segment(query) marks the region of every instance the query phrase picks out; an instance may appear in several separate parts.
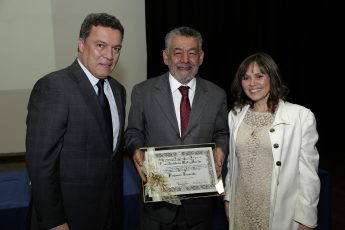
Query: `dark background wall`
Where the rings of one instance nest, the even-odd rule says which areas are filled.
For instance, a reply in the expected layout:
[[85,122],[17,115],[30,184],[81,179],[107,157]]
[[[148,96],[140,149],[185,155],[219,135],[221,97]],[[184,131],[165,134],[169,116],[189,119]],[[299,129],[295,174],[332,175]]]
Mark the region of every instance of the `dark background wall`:
[[204,47],[205,55],[204,62],[199,71],[200,76],[215,83],[227,91],[230,106],[232,99],[229,87],[237,67],[246,56],[259,51],[267,52],[275,59],[290,90],[288,101],[306,106],[312,110],[316,116],[319,135],[319,141],[317,145],[320,155],[320,167],[329,172],[331,183],[332,217],[333,229],[344,229],[345,223],[343,219],[345,211],[345,173],[343,169],[345,161],[344,140],[344,127],[343,104],[345,88],[343,67],[345,63],[343,52],[344,14],[339,6],[332,0],[307,1],[295,0],[278,0],[262,1],[234,0],[147,0],[145,4],[146,10],[147,58],[147,78],[153,77],[168,71],[162,60],[162,51],[164,47],[164,35],[173,28],[184,25],[193,27],[200,31],[204,39]]
[[149,0],[146,4],[147,46],[148,58],[148,78],[156,76],[166,72],[167,68],[162,61],[162,51],[164,47],[164,36],[172,28],[185,25],[193,27],[200,31],[203,35],[205,56],[204,62],[199,71],[200,76],[213,82],[225,89],[228,93],[229,105],[232,101],[229,86],[237,67],[246,56],[258,51],[268,52],[275,59],[290,90],[288,101],[301,104],[311,109],[315,114],[320,138],[317,146],[320,153],[320,166],[332,171],[343,171],[336,169],[336,165],[332,165],[332,159],[344,162],[344,151],[341,144],[344,138],[342,131],[344,127],[341,109],[341,105],[343,97],[341,81],[343,77],[340,58],[335,56],[342,56],[341,50],[342,42],[339,36],[341,22],[337,13],[337,6],[330,1],[307,2],[298,0],[281,1],[283,0],[261,1],[237,0],[233,1],[179,0],[160,0],[155,1]]

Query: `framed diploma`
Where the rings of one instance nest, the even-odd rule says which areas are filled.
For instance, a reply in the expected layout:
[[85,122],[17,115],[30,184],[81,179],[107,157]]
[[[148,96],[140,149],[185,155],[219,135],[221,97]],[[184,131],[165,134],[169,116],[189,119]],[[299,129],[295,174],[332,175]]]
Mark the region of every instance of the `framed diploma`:
[[143,190],[144,202],[150,202],[165,201],[176,204],[180,204],[180,200],[206,196],[214,196],[224,194],[224,189],[221,177],[217,179],[213,155],[214,143],[208,143],[204,144],[169,146],[143,148],[145,154],[145,158],[143,170],[147,177],[147,183],[143,184]]

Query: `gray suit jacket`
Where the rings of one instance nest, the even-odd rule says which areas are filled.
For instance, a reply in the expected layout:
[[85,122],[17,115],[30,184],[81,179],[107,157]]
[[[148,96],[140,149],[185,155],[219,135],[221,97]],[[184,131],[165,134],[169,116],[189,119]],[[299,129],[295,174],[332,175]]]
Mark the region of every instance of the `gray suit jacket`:
[[37,81],[32,91],[28,106],[26,145],[26,155],[27,167],[32,185],[33,210],[37,215],[33,222],[38,221],[38,225],[42,228],[49,228],[67,222],[72,229],[104,229],[109,223],[110,215],[117,215],[116,220],[121,224],[122,202],[122,180],[123,158],[122,143],[125,115],[125,88],[115,80],[108,77],[117,106],[120,123],[120,131],[114,152],[109,147],[109,140],[107,139],[105,121],[94,90],[88,79],[76,60],[72,65],[64,69],[49,74]]
[[[228,153],[229,132],[227,120],[228,113],[227,106],[226,94],[224,90],[209,81],[196,77],[196,90],[191,110],[190,119],[185,137],[181,139],[168,78],[168,73],[165,74],[155,78],[149,79],[137,85],[133,88],[127,129],[125,135],[126,146],[129,154],[133,155],[135,150],[142,147],[167,146],[173,145],[206,143],[215,142],[217,146],[222,148],[225,153]],[[183,201],[187,219],[189,223],[195,223],[207,217],[212,215],[212,199],[191,199]],[[145,211],[153,218],[159,221],[168,223],[174,218],[176,211],[176,206],[163,202],[144,205]]]

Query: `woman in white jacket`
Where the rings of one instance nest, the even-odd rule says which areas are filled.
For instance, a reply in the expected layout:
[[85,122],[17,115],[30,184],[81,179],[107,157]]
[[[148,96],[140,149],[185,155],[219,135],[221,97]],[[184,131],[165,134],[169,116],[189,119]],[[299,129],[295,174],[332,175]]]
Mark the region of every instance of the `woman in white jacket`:
[[315,145],[318,139],[315,117],[310,110],[302,106],[284,101],[288,93],[288,89],[282,82],[278,68],[272,57],[264,53],[256,53],[246,58],[240,65],[231,86],[231,90],[235,97],[234,105],[229,114],[230,142],[230,153],[228,159],[228,172],[226,177],[225,200],[225,207],[229,222],[229,230],[250,230],[254,229],[291,230],[314,229],[317,224],[317,207],[320,189],[320,182],[317,172],[319,160],[319,155]]

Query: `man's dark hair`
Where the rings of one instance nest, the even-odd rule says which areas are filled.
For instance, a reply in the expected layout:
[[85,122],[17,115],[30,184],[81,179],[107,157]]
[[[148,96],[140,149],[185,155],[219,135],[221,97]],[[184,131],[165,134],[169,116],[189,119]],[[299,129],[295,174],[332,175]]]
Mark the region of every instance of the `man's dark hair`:
[[82,24],[80,29],[79,38],[80,38],[84,40],[90,35],[90,33],[92,26],[96,26],[109,27],[113,29],[118,30],[122,33],[122,39],[124,35],[124,29],[120,21],[114,16],[110,15],[106,13],[92,13],[88,15],[87,15]]

